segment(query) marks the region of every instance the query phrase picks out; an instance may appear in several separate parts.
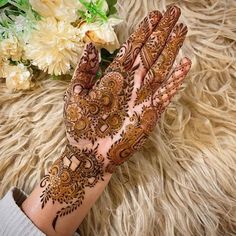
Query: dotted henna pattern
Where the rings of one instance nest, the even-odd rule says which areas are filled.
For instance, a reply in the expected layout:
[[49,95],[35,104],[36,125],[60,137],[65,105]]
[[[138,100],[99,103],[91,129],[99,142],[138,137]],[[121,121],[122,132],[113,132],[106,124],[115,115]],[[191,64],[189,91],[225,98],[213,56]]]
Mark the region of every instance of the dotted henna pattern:
[[58,202],[63,205],[56,215],[52,223],[54,229],[59,218],[69,214],[81,205],[85,196],[85,189],[94,187],[98,181],[102,181],[105,174],[114,172],[116,167],[126,161],[138,150],[143,146],[150,133],[154,128],[161,114],[177,91],[189,71],[191,62],[186,58],[182,59],[181,63],[171,72],[172,65],[185,38],[188,28],[182,24],[175,25],[180,15],[180,9],[171,5],[163,16],[157,11],[151,12],[141,23],[137,29],[122,46],[118,54],[106,71],[104,76],[96,81],[96,74],[99,64],[98,52],[91,43],[86,46],[84,53],[75,71],[70,85],[65,94],[64,117],[68,141],[66,149],[61,158],[54,163],[48,173],[42,180],[40,185],[43,189],[41,197],[42,209],[50,199],[53,203]]

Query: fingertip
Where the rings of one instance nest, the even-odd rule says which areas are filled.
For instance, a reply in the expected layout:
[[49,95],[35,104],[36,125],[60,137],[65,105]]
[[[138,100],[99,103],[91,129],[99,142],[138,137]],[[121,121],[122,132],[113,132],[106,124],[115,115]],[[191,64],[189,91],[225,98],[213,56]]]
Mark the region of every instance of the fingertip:
[[152,12],[151,10],[141,22],[140,21],[139,28],[147,27],[147,24],[145,23],[149,22],[151,27],[151,31],[153,30],[158,23],[162,17],[162,16],[161,12],[157,10],[153,10]]
[[179,16],[181,13],[181,9],[177,6],[173,4],[172,4],[168,6],[166,12],[167,12],[174,16]]
[[84,50],[92,52],[93,51],[98,52],[97,48],[96,47],[92,42],[88,42],[87,44],[86,42],[86,46],[85,44]]
[[89,43],[86,43],[85,47],[95,47],[93,43],[91,42],[87,42]]
[[172,38],[181,37],[184,39],[186,36],[188,31],[188,27],[183,23],[178,23],[174,28],[172,34]]
[[162,16],[161,12],[157,10],[152,10],[154,11],[150,11],[148,14],[148,17],[151,19],[155,19],[156,21],[160,20],[160,19]]
[[190,59],[188,57],[184,57],[181,61],[180,65],[181,64],[184,68],[185,67],[186,70],[188,71],[191,67],[192,63]]

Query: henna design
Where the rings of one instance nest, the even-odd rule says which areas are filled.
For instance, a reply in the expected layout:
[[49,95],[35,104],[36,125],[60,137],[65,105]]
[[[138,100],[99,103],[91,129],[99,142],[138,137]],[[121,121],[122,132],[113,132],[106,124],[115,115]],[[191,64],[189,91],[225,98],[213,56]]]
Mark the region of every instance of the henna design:
[[119,71],[123,72],[126,71],[128,72],[132,67],[137,56],[145,42],[148,37],[149,37],[161,18],[162,16],[160,12],[158,11],[151,11],[148,16],[144,18],[142,22],[139,25],[137,29],[127,40],[122,46],[117,54],[116,58],[114,60],[109,66],[106,70],[106,73],[113,71]]
[[57,213],[53,221],[53,228],[55,228],[58,218],[68,214],[77,209],[78,206],[80,206],[84,198],[85,190],[84,192],[85,187],[93,187],[99,180],[103,180],[103,163],[104,159],[97,154],[97,148],[90,150],[86,148],[81,150],[74,147],[70,145],[68,145],[61,158],[54,162],[48,174],[41,180],[40,187],[45,188],[40,196],[42,204],[43,209],[45,205],[50,199],[53,203],[58,202],[62,204],[66,204],[66,206],[62,207]]
[[88,43],[85,48],[82,56],[74,72],[73,76],[73,80],[72,80],[70,85],[65,93],[64,100],[67,101],[67,98],[71,97],[72,95],[76,96],[84,94],[87,94],[88,89],[89,89],[93,86],[95,82],[94,79],[96,75],[97,71],[99,67],[99,56],[98,52],[92,43]]
[[184,78],[185,78],[191,66],[191,62],[190,59],[186,58],[183,58],[180,63],[179,63],[171,74],[169,78],[162,84],[156,92],[153,97],[153,102],[155,106],[159,106],[162,111],[164,110],[164,109],[169,103],[171,99],[177,91],[182,83]]
[[82,138],[91,140],[94,143],[98,138],[102,138],[108,136],[108,135],[112,137],[120,130],[127,115],[127,100],[130,99],[133,83],[128,80],[128,82],[125,82],[123,77],[120,73],[116,72],[112,72],[103,77],[100,82],[95,89],[91,90],[87,97],[82,96],[74,96],[65,104],[64,115],[66,117],[65,122],[67,128],[67,132],[77,141]]
[[121,133],[121,138],[112,145],[108,152],[108,158],[110,161],[105,170],[110,173],[114,172],[116,166],[121,164],[128,160],[131,156],[143,146],[149,134],[154,128],[156,124],[158,118],[157,109],[151,106],[149,107],[144,106],[142,109],[142,115],[140,116],[136,114],[131,118],[136,122],[127,126],[126,131]]
[[167,9],[167,10],[163,17],[156,28],[150,36],[145,44],[142,48],[140,52],[140,59],[144,68],[144,69],[149,70],[149,69],[155,61],[155,60],[160,54],[172,29],[175,24],[177,21],[180,15],[180,10],[177,6],[172,6]]
[[[187,33],[187,27],[182,24],[178,24],[174,29],[173,32],[170,36],[170,38],[165,47],[162,53],[149,71],[144,79],[144,83],[141,88],[139,88],[137,92],[137,96],[135,102],[136,105],[140,104],[147,100],[151,95],[155,93],[169,73],[171,68],[178,53],[182,45],[184,40]],[[152,91],[151,93],[148,91]]]
[[67,136],[69,142],[63,155],[52,166],[49,172],[42,180],[40,185],[43,189],[40,197],[43,209],[48,201],[57,202],[63,205],[56,215],[52,224],[55,230],[58,219],[76,210],[83,202],[86,187],[94,187],[99,180],[103,180],[105,172],[112,173],[116,167],[126,161],[138,150],[143,146],[150,133],[154,128],[161,114],[176,92],[190,68],[190,62],[186,57],[168,78],[167,77],[187,32],[187,28],[182,24],[177,25],[171,33],[180,13],[180,9],[174,6],[169,8],[163,17],[158,11],[151,12],[142,22],[138,28],[121,48],[114,61],[108,68],[104,76],[98,81],[94,81],[95,75],[98,68],[98,52],[92,44],[87,45],[80,62],[76,69],[71,83],[65,95],[64,118]]

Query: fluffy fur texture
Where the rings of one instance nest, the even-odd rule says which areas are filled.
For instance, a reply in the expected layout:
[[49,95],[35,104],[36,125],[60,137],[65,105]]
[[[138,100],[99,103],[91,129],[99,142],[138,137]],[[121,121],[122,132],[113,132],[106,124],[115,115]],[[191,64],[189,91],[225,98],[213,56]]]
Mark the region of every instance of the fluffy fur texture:
[[[181,56],[185,55],[191,58],[193,62],[192,68],[180,91],[163,115],[157,127],[142,152],[137,153],[133,158],[118,169],[102,196],[96,203],[80,227],[81,235],[122,236],[138,236],[145,235],[166,236],[179,235],[198,236],[236,235],[236,100],[236,29],[236,0],[184,0],[175,2],[182,10],[182,21],[188,25],[189,31],[185,45],[181,52]],[[39,79],[36,89],[29,92],[10,94],[5,87],[4,80],[0,84],[0,181],[0,195],[6,193],[10,186],[16,185],[29,193],[40,179],[53,161],[58,158],[64,147],[65,139],[65,130],[62,119],[63,95],[68,82]],[[128,34],[133,31],[137,24],[148,11],[155,9],[165,10],[167,5],[172,2],[162,0],[119,0],[118,7],[120,16],[125,19],[125,23],[118,28],[120,40],[124,41]]]

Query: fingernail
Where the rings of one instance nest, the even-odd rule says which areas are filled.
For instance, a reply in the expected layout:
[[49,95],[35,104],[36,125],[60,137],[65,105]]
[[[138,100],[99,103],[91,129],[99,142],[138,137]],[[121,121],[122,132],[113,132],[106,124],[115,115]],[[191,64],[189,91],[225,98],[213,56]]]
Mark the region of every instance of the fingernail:
[[175,5],[170,5],[167,10],[169,12],[170,12],[171,15],[176,15],[180,14],[181,11],[180,8]]
[[184,57],[182,60],[183,64],[186,64],[191,65],[192,64],[191,60],[187,57]]

